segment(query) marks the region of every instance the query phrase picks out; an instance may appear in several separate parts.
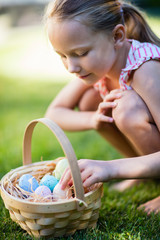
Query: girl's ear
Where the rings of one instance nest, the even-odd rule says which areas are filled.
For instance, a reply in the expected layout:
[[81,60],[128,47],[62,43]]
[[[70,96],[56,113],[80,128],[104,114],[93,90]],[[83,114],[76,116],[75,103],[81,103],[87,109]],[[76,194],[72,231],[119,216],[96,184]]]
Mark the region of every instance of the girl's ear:
[[113,33],[112,37],[113,36],[114,45],[115,49],[117,49],[121,48],[123,44],[125,39],[126,39],[126,33],[124,25],[120,24],[118,24],[113,30],[112,35]]

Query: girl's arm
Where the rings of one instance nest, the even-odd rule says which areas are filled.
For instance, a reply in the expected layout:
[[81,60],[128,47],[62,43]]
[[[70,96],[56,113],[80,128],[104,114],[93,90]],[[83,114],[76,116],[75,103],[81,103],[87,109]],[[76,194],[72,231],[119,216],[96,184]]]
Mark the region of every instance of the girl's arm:
[[66,85],[60,92],[53,101],[48,108],[45,117],[50,118],[50,119],[55,121],[59,126],[65,130],[74,131],[91,129],[89,120],[91,116],[92,112],[81,112],[75,111],[75,107],[78,106],[78,103],[80,100],[85,91],[90,87],[86,85],[78,79],[75,79],[75,80]]
[[[100,161],[84,159],[78,161],[79,169],[80,167],[81,176],[84,188],[85,187],[90,187],[92,184],[100,182],[106,182],[110,180],[117,179],[137,179],[160,178],[160,152],[144,156],[132,158],[121,159],[109,161]],[[63,175],[60,181],[61,185],[64,190],[67,184],[72,182],[71,179],[71,173],[68,167]]]
[[[93,184],[99,182],[105,182],[114,179],[121,179],[156,178],[160,178],[160,152],[159,152],[148,155],[139,157],[122,159],[107,161],[83,160],[79,160],[79,165],[81,173],[83,183],[84,187],[88,187]],[[132,86],[134,89],[141,97],[144,101],[150,111],[154,121],[154,122],[150,124],[154,124],[160,132],[160,62],[156,61],[150,61],[145,63],[137,70],[135,72],[133,77]],[[61,182],[63,189],[67,185],[71,178],[70,170],[68,168],[62,177]]]
[[117,105],[113,103],[114,99],[119,98],[115,91],[115,94],[114,92],[106,97],[105,101],[99,104],[97,111],[81,111],[75,110],[75,107],[78,107],[78,105],[82,97],[86,90],[92,87],[85,84],[79,79],[76,79],[63,88],[57,96],[50,105],[47,110],[45,117],[49,118],[55,121],[63,130],[72,131],[77,131],[93,129],[97,129],[99,124],[99,122],[103,121],[104,122],[111,122],[114,120],[113,119],[105,115],[107,109],[112,108],[116,106]]

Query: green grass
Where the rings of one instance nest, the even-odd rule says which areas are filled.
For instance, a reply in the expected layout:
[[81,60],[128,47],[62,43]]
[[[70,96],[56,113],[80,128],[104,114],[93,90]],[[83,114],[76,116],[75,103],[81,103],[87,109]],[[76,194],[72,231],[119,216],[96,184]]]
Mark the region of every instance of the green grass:
[[[47,107],[56,94],[65,84],[57,81],[37,81],[30,79],[23,81],[18,80],[13,77],[10,78],[5,75],[0,73],[0,81],[1,85],[0,90],[0,179],[9,171],[22,165],[22,145],[24,130],[29,121],[38,118],[43,117]],[[100,215],[96,229],[89,229],[76,232],[72,237],[59,238],[57,239],[80,240],[99,240],[103,239],[132,240],[146,240],[151,239],[156,240],[160,240],[160,215],[153,215],[148,216],[144,213],[137,210],[137,207],[142,203],[154,198],[160,194],[160,186],[158,182],[153,181],[140,184],[140,185],[122,193],[118,193],[109,189],[112,182],[104,184],[104,195],[102,199],[102,206],[100,210]],[[78,158],[103,159],[109,160],[122,157],[118,152],[117,152],[97,134],[93,130],[79,133],[66,133],[73,147]],[[32,154],[33,162],[40,161],[41,157],[44,159],[53,159],[64,154],[55,137],[43,126],[39,123],[36,127],[33,137]],[[5,240],[15,239],[24,240],[34,239],[24,231],[15,223],[10,219],[8,211],[0,197],[0,239]],[[152,21],[160,25],[160,20],[157,18]]]
[[[1,76],[1,82],[2,86],[0,99],[1,107],[0,116],[1,120],[0,129],[1,134],[0,143],[0,178],[12,169],[22,165],[22,143],[24,130],[29,121],[43,116],[47,107],[51,100],[64,85],[52,82],[45,83],[40,81],[38,87],[36,82],[21,82],[16,83],[16,80]],[[102,199],[102,206],[100,212],[100,217],[96,229],[79,231],[73,236],[65,239],[87,239],[137,239],[160,239],[160,216],[148,216],[142,212],[137,212],[137,206],[144,202],[157,196],[160,191],[160,186],[154,182],[142,184],[124,193],[119,193],[109,190],[110,183],[104,185],[104,195]],[[78,158],[105,159],[114,159],[121,156],[97,134],[92,131],[77,133],[66,133],[72,144]],[[55,137],[43,125],[37,125],[33,137],[33,145],[32,150],[33,161],[40,161],[41,155],[45,159],[53,159],[64,154]],[[0,219],[0,227],[1,239],[33,239],[15,223],[10,219],[8,211],[0,198],[0,208],[1,212]]]

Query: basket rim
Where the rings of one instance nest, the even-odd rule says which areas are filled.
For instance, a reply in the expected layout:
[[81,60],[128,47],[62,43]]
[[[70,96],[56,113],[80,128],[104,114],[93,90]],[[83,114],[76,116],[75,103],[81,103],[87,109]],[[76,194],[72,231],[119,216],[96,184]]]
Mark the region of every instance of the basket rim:
[[[11,199],[20,203],[25,203],[29,205],[36,205],[43,206],[52,205],[56,205],[68,203],[80,201],[82,201],[77,198],[69,199],[68,199],[55,202],[30,202],[24,199],[17,198],[11,195],[5,190],[4,186],[6,178],[11,175],[15,173],[19,170],[27,168],[33,166],[38,166],[42,165],[42,166],[46,164],[47,163],[56,162],[56,160],[58,161],[58,157],[57,159],[54,160],[49,160],[38,162],[32,163],[27,165],[21,166],[17,168],[11,170],[6,174],[2,177],[1,182],[0,189],[1,187],[1,192],[2,192],[8,197]],[[84,194],[85,199],[84,200],[89,197],[94,193],[95,193],[102,187],[103,183],[99,183],[99,185],[96,189],[92,190],[89,192]],[[2,193],[1,194],[2,196]]]
[[[24,203],[25,205],[25,203],[29,205],[43,205],[41,206],[48,205],[57,205],[66,203],[70,203],[76,201],[81,201],[75,197],[76,198],[71,199],[58,201],[52,202],[30,202],[24,199],[20,199],[15,197],[11,195],[4,189],[3,185],[1,185],[1,191],[10,198],[18,202]],[[96,187],[96,189],[89,192],[85,194],[84,193],[85,199],[91,195],[96,192],[102,187],[102,182],[97,189]]]

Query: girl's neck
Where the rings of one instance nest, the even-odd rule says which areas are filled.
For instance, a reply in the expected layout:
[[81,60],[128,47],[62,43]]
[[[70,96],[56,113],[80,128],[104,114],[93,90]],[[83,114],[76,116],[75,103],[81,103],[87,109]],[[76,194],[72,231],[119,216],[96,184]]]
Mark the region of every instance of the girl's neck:
[[125,68],[127,60],[128,55],[131,45],[131,44],[126,38],[126,42],[125,40],[123,47],[117,52],[117,57],[112,69],[112,70],[106,77],[112,80],[113,82],[114,80],[115,85],[119,86],[119,79],[122,69]]

